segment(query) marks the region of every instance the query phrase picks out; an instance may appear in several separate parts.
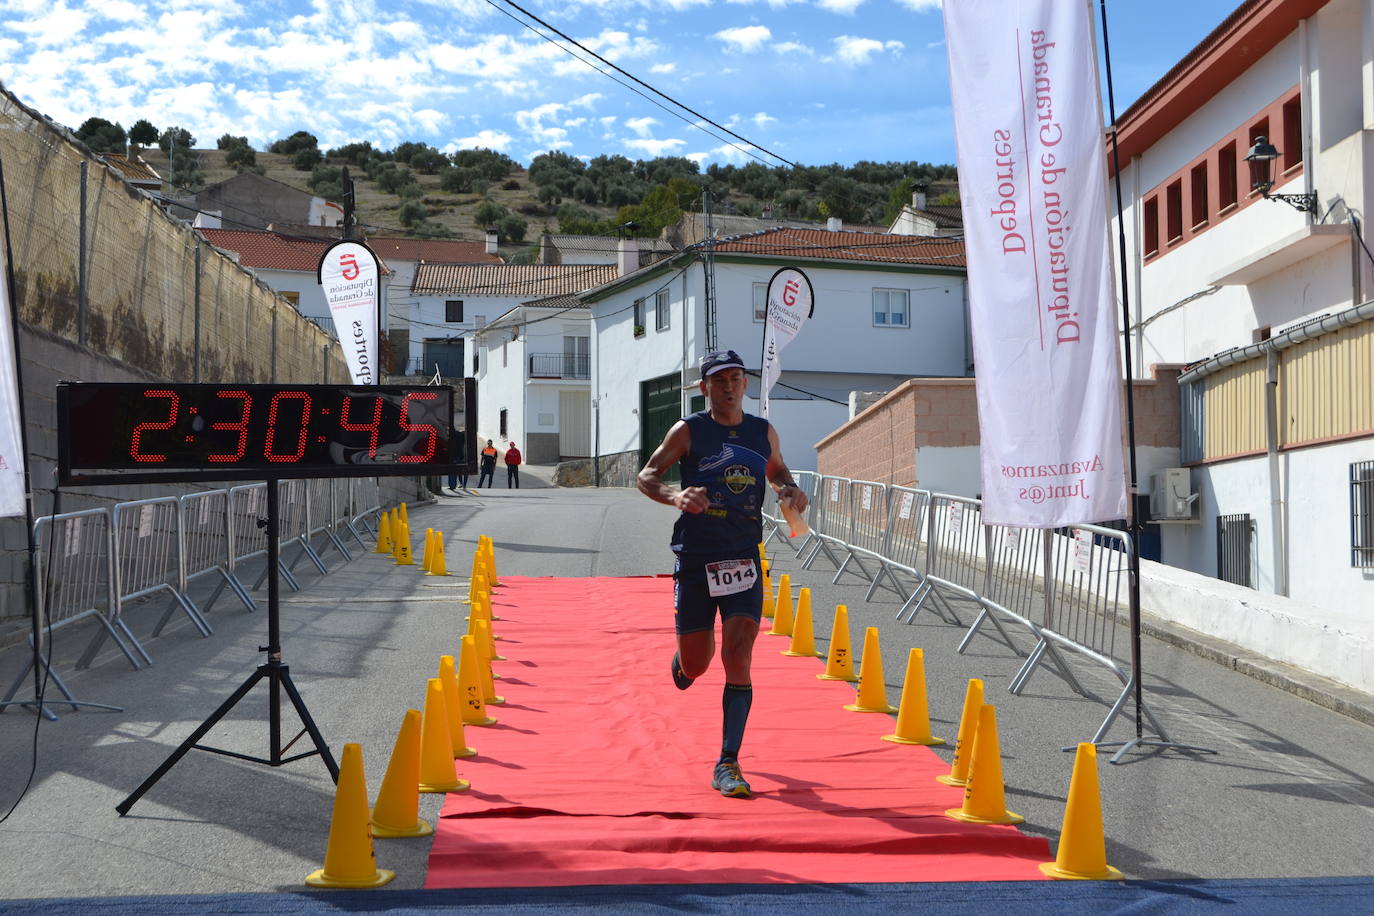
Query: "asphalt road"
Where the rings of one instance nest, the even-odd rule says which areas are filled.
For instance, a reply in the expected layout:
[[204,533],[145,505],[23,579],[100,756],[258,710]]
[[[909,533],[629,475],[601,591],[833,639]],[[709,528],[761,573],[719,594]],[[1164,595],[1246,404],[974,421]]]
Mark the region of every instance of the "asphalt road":
[[[125,712],[55,709],[61,719],[37,727],[37,770],[25,797],[0,830],[0,898],[300,890],[304,876],[323,863],[334,786],[316,757],[276,768],[193,750],[121,818],[114,808],[260,664],[267,621],[223,596],[208,615],[217,632],[203,639],[179,616],[163,635],[145,642],[156,664],[136,672],[108,646],[89,670],[73,669],[90,629],[57,632],[55,664],[78,699],[123,705]],[[1133,879],[1346,876],[1374,873],[1374,729],[1167,644],[1145,639],[1146,701],[1172,740],[1215,748],[1216,756],[1147,748],[1099,769],[1109,861]],[[356,549],[351,563],[327,552],[328,578],[298,566],[304,590],[282,594],[283,660],[336,757],[346,741],[362,743],[370,793],[376,793],[405,708],[419,707],[434,658],[461,633],[467,567],[479,533],[493,537],[502,574],[580,577],[668,573],[671,511],[629,490],[561,490],[539,485],[548,469],[530,468],[521,491],[495,489],[412,507],[412,529],[443,528],[452,578],[433,579]],[[1121,688],[1107,669],[1070,657],[1073,670],[1095,697],[1080,698],[1049,668],[1041,668],[1020,697],[1005,691],[1022,658],[992,636],[979,636],[963,656],[954,650],[964,631],[926,610],[910,626],[893,620],[900,600],[887,591],[864,603],[865,582],[850,573],[832,586],[833,567],[822,560],[806,572],[784,543],[769,544],[776,571],[811,589],[819,648],[824,652],[836,604],[847,604],[856,654],[866,626],[879,627],[890,702],[898,702],[909,646],[924,648],[933,731],[953,740],[968,677],[981,677],[997,710],[1008,808],[1026,816],[1026,831],[1057,840],[1074,757],[1060,748],[1091,737]],[[30,770],[36,717],[13,708],[0,717],[0,814],[19,796]],[[223,720],[207,741],[248,755],[268,753],[267,691],[260,685]],[[394,888],[423,886],[427,840],[378,841],[379,863],[398,872]],[[156,622],[162,606],[152,601],[127,615],[140,637]],[[19,648],[0,653],[0,687],[8,684],[25,660]],[[664,616],[666,660],[671,651],[670,607],[626,610]],[[1133,737],[1133,719],[1122,717],[1108,738]],[[433,818],[442,796],[421,796],[421,815]],[[762,650],[785,647],[779,637],[764,636]],[[1031,640],[1013,631],[1013,643],[1024,653]],[[286,738],[295,734],[293,713],[285,710]],[[955,602],[966,623],[973,612]]]

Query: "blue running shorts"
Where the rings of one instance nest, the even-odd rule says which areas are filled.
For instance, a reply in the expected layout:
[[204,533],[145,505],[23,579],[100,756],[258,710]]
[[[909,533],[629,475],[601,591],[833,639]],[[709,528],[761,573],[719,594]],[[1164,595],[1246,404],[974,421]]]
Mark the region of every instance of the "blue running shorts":
[[[738,616],[748,617],[756,622],[761,620],[763,591],[757,556],[722,557],[678,554],[675,561],[674,578],[675,631],[678,635],[714,629],[717,609],[722,620]],[[711,586],[713,578],[719,590],[745,587],[730,594],[711,595]],[[731,561],[744,562],[750,565],[731,568]]]

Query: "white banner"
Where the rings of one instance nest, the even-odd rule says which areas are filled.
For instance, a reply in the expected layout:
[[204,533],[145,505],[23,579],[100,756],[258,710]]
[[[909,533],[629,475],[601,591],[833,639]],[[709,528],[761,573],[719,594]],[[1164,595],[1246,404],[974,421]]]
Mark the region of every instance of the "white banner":
[[1126,510],[1120,399],[1121,382],[1105,193],[1104,135],[1096,75],[1092,21],[1087,0],[959,0],[944,5],[965,236],[980,429],[984,523],[1044,527],[1123,518]]
[[333,244],[324,253],[317,271],[317,278],[323,290],[354,384],[376,384],[380,383],[378,331],[379,263],[374,253],[363,243],[345,240]]
[[809,278],[800,270],[793,268],[781,268],[775,272],[768,283],[766,300],[767,304],[760,388],[761,417],[768,418],[769,393],[781,374],[780,353],[796,336],[814,310],[814,296]]
[[9,299],[8,265],[0,273],[0,517],[25,516],[24,470],[26,457],[22,447],[23,441],[20,424],[20,398],[16,352],[13,334],[12,304]]

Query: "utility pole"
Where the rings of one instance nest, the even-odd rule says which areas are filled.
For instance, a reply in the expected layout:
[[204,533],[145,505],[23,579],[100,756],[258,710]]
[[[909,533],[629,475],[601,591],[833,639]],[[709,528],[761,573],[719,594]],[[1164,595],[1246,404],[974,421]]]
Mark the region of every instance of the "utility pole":
[[713,352],[717,349],[716,332],[716,315],[714,269],[714,247],[715,237],[712,220],[710,192],[704,189],[703,194],[704,232],[705,233],[703,263],[704,285],[705,349],[707,353]]

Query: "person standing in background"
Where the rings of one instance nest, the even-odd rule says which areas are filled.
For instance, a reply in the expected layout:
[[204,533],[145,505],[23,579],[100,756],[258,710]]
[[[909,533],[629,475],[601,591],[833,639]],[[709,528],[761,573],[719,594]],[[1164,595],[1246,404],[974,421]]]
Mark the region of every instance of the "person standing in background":
[[492,485],[498,452],[494,445],[492,440],[488,439],[486,446],[482,449],[480,457],[480,470],[478,488],[482,487],[485,480],[488,487]]
[[519,467],[522,457],[515,443],[511,442],[509,448],[505,453],[504,460],[507,470],[507,488],[519,488]]

